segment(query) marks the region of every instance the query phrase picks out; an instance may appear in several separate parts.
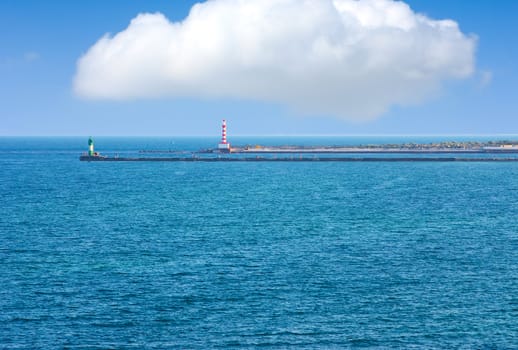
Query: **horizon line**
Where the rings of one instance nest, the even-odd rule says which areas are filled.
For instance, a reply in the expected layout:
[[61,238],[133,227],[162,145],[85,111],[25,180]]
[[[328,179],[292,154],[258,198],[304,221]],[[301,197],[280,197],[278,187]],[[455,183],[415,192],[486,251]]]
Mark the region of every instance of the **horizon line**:
[[[237,134],[229,136],[229,140],[233,137],[241,138],[242,137],[482,137],[507,136],[518,137],[518,133],[496,133],[476,134],[448,133],[442,134],[438,133],[430,134],[392,134],[386,133],[388,134],[261,134]],[[207,137],[220,138],[221,136],[217,134],[179,135],[105,135],[86,134],[82,135],[0,135],[3,138],[19,138],[30,137],[53,138],[67,138],[92,137],[108,137],[119,138],[129,137],[134,138],[153,137],[162,138],[175,137],[184,138]]]

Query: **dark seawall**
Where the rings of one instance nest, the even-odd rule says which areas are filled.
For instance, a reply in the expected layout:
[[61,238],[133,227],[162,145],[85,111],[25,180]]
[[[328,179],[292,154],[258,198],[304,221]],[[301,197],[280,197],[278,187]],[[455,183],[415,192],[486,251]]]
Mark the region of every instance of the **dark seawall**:
[[463,157],[280,157],[276,158],[256,157],[220,157],[216,158],[202,157],[138,157],[134,158],[126,157],[97,157],[81,156],[79,161],[96,162],[518,162],[518,158],[471,157],[473,158]]

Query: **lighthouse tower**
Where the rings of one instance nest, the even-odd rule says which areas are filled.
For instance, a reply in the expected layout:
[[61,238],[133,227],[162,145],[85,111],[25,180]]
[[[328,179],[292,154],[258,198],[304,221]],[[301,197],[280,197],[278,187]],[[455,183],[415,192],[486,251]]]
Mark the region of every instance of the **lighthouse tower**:
[[218,150],[221,152],[230,152],[230,145],[227,141],[227,131],[226,120],[223,120],[222,123],[222,137],[221,141],[218,145]]
[[95,155],[94,148],[94,143],[92,137],[90,137],[88,141],[88,155],[92,157],[93,156]]

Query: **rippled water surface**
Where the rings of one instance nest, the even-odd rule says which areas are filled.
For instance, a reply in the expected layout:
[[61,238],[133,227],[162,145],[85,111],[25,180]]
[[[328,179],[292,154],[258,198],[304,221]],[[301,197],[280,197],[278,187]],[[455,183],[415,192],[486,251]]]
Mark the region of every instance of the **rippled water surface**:
[[[3,139],[0,144],[0,348],[74,348],[91,349],[122,348],[258,348],[516,348],[518,343],[518,163],[85,163],[77,161],[86,139]],[[171,140],[107,139],[98,143],[115,152],[133,152],[144,148],[169,146],[199,149],[214,140],[192,139]]]

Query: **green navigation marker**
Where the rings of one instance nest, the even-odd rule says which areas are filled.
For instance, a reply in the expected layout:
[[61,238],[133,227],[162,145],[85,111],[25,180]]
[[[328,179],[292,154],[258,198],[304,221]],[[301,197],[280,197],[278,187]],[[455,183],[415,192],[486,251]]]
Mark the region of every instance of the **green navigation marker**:
[[94,156],[94,143],[92,137],[90,137],[88,141],[88,147],[89,145],[88,154],[90,156]]

